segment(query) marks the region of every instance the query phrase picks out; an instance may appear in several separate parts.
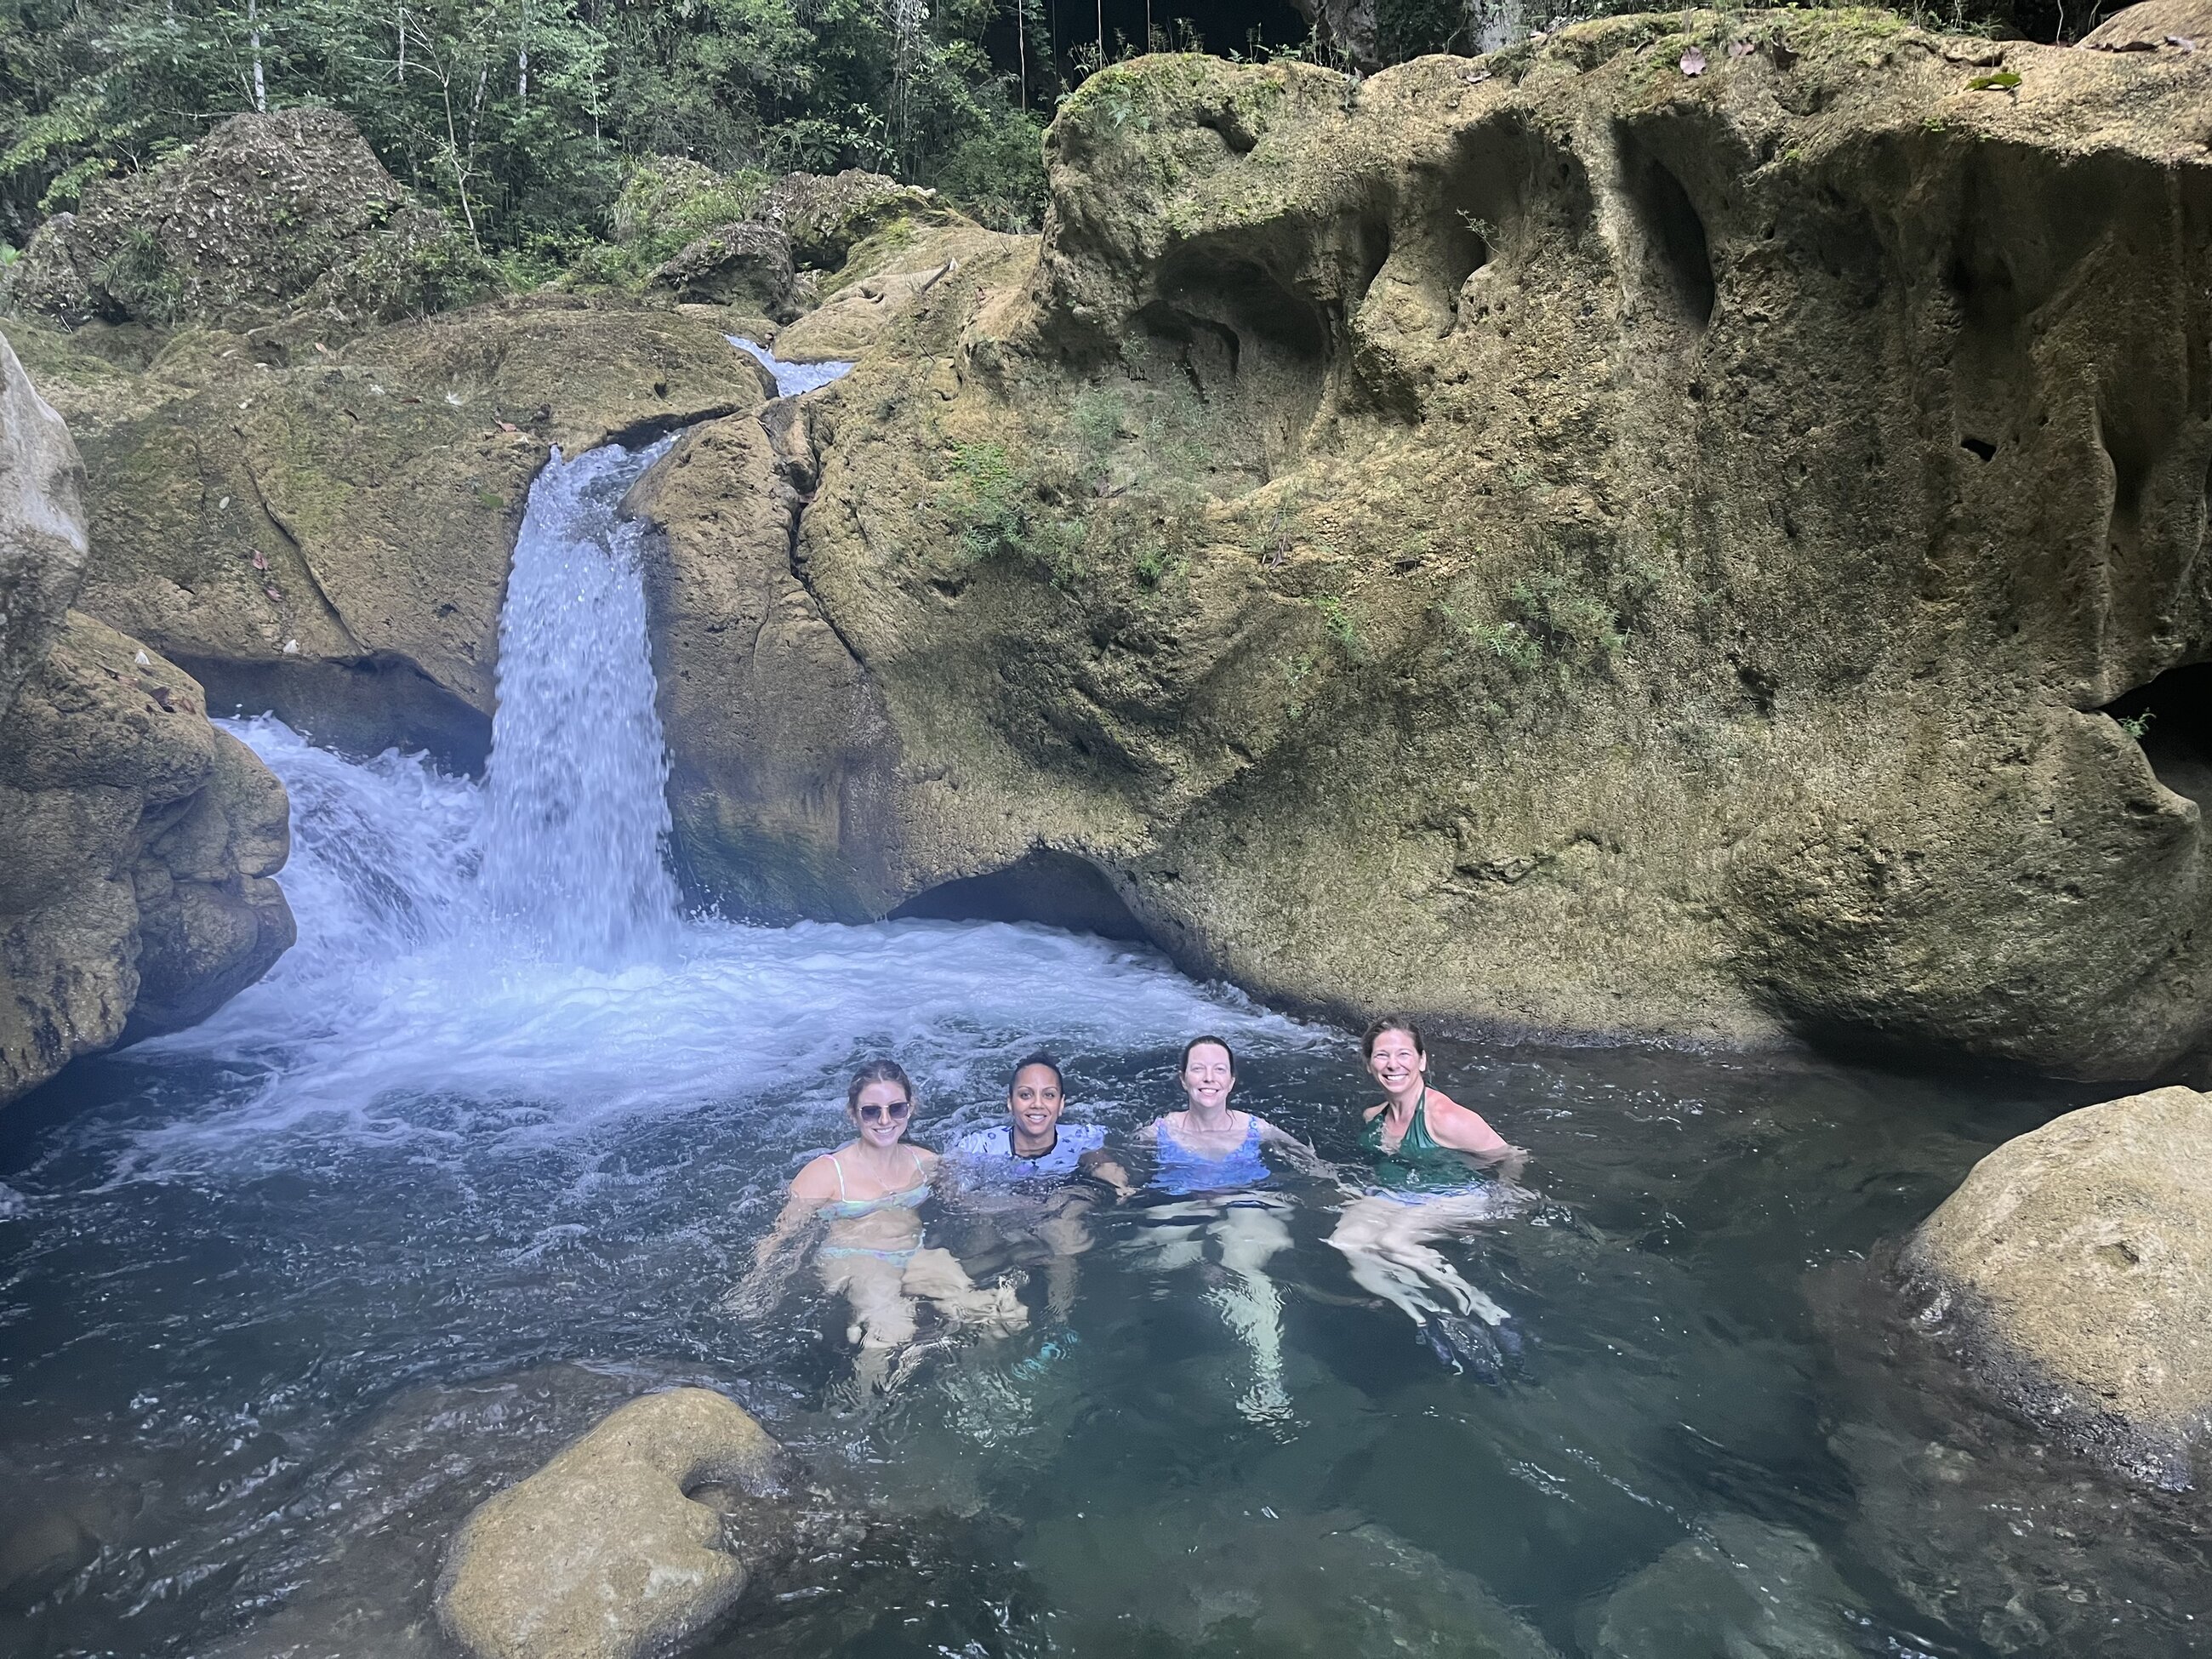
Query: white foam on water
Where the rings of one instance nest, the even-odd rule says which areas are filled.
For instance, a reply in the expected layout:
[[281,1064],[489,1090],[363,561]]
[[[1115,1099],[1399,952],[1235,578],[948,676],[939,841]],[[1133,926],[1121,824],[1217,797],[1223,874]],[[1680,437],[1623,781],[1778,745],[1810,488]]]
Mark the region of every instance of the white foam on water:
[[741,336],[732,334],[724,336],[732,345],[751,356],[768,368],[775,379],[779,396],[794,396],[808,392],[847,375],[855,365],[849,362],[828,362],[811,363],[787,362],[775,356],[772,350]]
[[654,705],[634,530],[615,511],[623,491],[654,456],[610,448],[548,466],[532,490],[503,620],[499,712],[485,783],[442,775],[425,757],[392,752],[358,763],[313,747],[272,716],[227,723],[284,781],[293,802],[293,852],[281,879],[299,923],[300,941],[268,975],[198,1027],[140,1046],[137,1054],[210,1060],[237,1068],[239,1084],[222,1105],[141,1135],[123,1173],[143,1175],[236,1158],[282,1159],[288,1139],[503,1139],[525,1146],[641,1114],[842,1091],[842,1075],[860,1055],[895,1054],[921,1079],[954,1086],[1040,1041],[1093,1054],[1171,1044],[1207,1028],[1260,1048],[1310,1045],[1323,1034],[1182,976],[1154,953],[1031,925],[908,922],[768,928],[681,914],[665,863],[666,757]]

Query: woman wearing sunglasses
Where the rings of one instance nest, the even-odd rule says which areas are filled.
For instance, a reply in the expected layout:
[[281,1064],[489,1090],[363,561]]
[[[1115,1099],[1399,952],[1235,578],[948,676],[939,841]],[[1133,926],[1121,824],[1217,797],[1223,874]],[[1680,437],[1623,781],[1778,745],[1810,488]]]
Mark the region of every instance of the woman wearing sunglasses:
[[1010,1285],[980,1290],[946,1250],[923,1247],[920,1207],[931,1195],[939,1156],[905,1141],[915,1103],[911,1081],[896,1062],[881,1059],[861,1066],[848,1088],[848,1108],[856,1137],[835,1151],[810,1161],[793,1181],[785,1208],[756,1250],[756,1267],[732,1301],[740,1310],[760,1312],[773,1302],[788,1270],[786,1254],[814,1219],[829,1224],[814,1258],[826,1288],[846,1297],[853,1318],[847,1334],[862,1351],[855,1372],[863,1392],[893,1381],[892,1365],[912,1344],[917,1331],[915,1299],[928,1300],[948,1325],[987,1327],[1000,1334],[1026,1324],[1027,1312]]

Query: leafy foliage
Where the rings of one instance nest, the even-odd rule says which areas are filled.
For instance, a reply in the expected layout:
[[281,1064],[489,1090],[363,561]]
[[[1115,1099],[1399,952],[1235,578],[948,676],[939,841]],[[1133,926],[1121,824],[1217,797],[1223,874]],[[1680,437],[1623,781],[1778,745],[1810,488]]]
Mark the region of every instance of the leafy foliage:
[[[1013,107],[1020,95],[979,45],[1004,0],[0,0],[0,233],[19,245],[44,215],[71,207],[91,179],[143,167],[238,110],[324,104],[349,112],[386,166],[525,276],[611,237],[619,191],[650,157],[684,156],[731,179],[737,196],[771,173],[863,167],[943,187],[994,223],[1033,226],[1042,204],[1042,117]],[[726,210],[726,202],[702,202],[686,223]]]

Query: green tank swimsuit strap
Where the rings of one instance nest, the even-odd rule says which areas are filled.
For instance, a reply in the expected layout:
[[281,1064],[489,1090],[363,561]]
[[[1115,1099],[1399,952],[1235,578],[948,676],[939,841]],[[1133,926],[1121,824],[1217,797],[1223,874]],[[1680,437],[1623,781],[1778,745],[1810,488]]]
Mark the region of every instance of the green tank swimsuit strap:
[[1465,1185],[1476,1177],[1462,1155],[1433,1139],[1425,1119],[1427,1092],[1425,1087],[1399,1145],[1386,1150],[1382,1137],[1388,1108],[1368,1121],[1361,1138],[1362,1147],[1375,1159],[1375,1176],[1379,1184],[1391,1188]]

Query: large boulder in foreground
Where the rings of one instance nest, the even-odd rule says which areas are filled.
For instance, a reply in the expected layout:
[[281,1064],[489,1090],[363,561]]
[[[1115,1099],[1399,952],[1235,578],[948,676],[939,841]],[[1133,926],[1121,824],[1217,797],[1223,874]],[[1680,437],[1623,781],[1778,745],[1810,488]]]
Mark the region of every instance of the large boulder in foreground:
[[742,1407],[711,1389],[684,1388],[645,1396],[619,1407],[534,1474],[478,1506],[453,1538],[436,1595],[439,1620],[472,1659],[632,1659],[665,1653],[710,1626],[742,1595],[752,1571],[746,1555],[733,1551],[722,1514],[686,1495],[702,1487],[760,1489],[773,1483],[776,1444]]
[[263,973],[294,939],[292,916],[272,877],[289,851],[289,810],[283,787],[248,750],[208,722],[200,686],[175,665],[89,617],[62,609],[78,587],[86,542],[76,453],[61,419],[37,397],[11,348],[0,346],[0,559],[9,579],[0,654],[10,674],[0,702],[0,1103],[46,1080],[76,1055],[197,1021]]
[[1901,1261],[1921,1303],[1920,1324],[1948,1338],[1973,1370],[2014,1407],[2128,1472],[2158,1481],[2185,1480],[2185,1451],[2212,1419],[2212,1098],[2176,1085],[2071,1112],[1991,1152],[1915,1234]]
[[1053,854],[1087,863],[1179,962],[1281,1004],[1352,1017],[1403,1006],[1458,1029],[1760,1043],[1795,1032],[1916,1053],[1991,1054],[2093,1076],[2144,1076],[2212,1030],[2211,767],[2212,578],[2203,505],[2212,436],[2197,343],[2212,332],[2212,154],[2203,143],[2212,54],[2084,52],[1926,33],[1884,13],[1805,10],[1606,18],[1481,60],[1428,56],[1352,83],[1312,65],[1158,57],[1108,67],[1063,104],[1047,142],[1052,208],[1037,251],[962,261],[881,331],[852,375],[814,396],[822,483],[801,520],[793,565],[888,714],[873,914]]
[[80,206],[43,224],[5,283],[13,306],[71,325],[90,321],[164,323],[200,319],[243,327],[312,305],[373,320],[441,309],[489,289],[494,273],[472,245],[438,213],[416,204],[377,160],[347,115],[328,108],[234,115],[193,145],[140,171],[87,185]]

